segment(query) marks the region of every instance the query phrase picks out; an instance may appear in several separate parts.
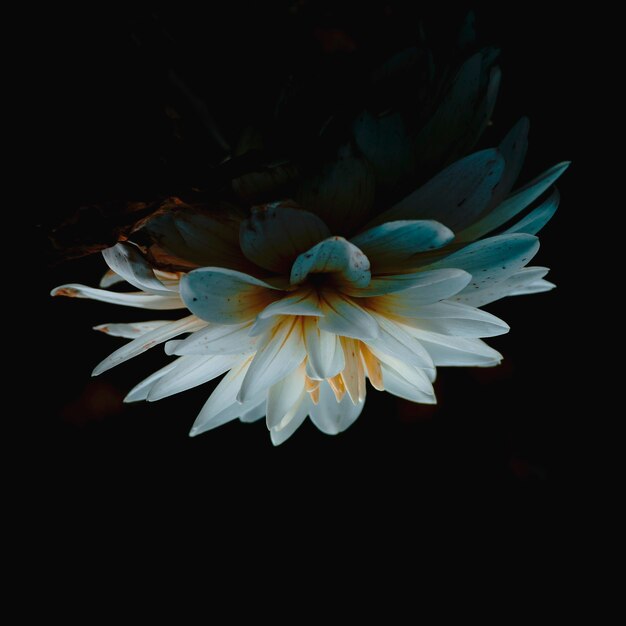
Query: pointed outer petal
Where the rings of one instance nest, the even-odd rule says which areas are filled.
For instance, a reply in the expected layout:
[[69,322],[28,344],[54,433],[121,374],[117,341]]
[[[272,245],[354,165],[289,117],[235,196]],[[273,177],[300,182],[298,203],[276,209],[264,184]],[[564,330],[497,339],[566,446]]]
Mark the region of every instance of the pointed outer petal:
[[266,422],[268,430],[279,430],[285,427],[293,416],[303,399],[306,393],[305,388],[305,367],[303,362],[299,367],[284,378],[270,387],[267,394],[266,413]]
[[315,290],[307,289],[300,289],[274,302],[261,311],[258,317],[262,319],[277,315],[281,315],[320,316],[324,315],[320,304],[318,295]]
[[487,206],[491,199],[492,190],[500,178],[504,165],[503,159],[495,149],[488,149],[473,154],[453,164],[389,210],[378,216],[373,223],[378,224],[398,220],[436,220],[444,224],[455,232],[472,224]]
[[103,250],[102,254],[108,266],[117,274],[129,283],[139,289],[147,292],[156,294],[169,295],[171,291],[177,291],[168,288],[159,280],[155,276],[152,268],[135,246],[127,243],[119,243],[114,246]]
[[266,411],[266,402],[264,398],[258,405],[252,408],[241,414],[239,418],[241,422],[246,423],[251,423],[259,420],[265,417]]
[[458,338],[413,328],[407,327],[407,331],[420,341],[430,354],[436,366],[478,366],[485,367],[498,365],[503,358],[501,354],[479,339]]
[[506,223],[527,207],[546,191],[565,171],[569,166],[570,162],[564,162],[554,166],[532,181],[512,194],[496,207],[479,220],[467,228],[457,233],[457,241],[473,241]]
[[257,351],[246,374],[237,397],[237,401],[244,402],[265,390],[284,378],[300,365],[306,356],[303,335],[303,328],[301,319],[296,317],[288,317],[274,329],[262,337],[258,345]]
[[152,374],[131,389],[124,399],[125,404],[138,401],[146,400],[150,391],[156,382],[191,357],[180,357]]
[[385,223],[370,229],[351,239],[351,243],[358,247],[369,258],[374,275],[394,268],[410,266],[413,255],[422,252],[440,248],[454,239],[454,233],[447,227],[433,220],[399,220]]
[[554,215],[559,205],[560,196],[556,188],[549,198],[523,218],[504,232],[507,233],[524,233],[534,235],[538,233],[548,222]]
[[337,273],[345,281],[357,287],[364,287],[368,285],[371,279],[370,262],[360,249],[343,238],[338,236],[324,240],[297,257],[293,265],[290,279],[292,284],[300,284],[312,273]]
[[[230,370],[219,383],[209,397],[196,419],[190,432],[190,436],[194,436],[224,423],[219,419],[221,415],[230,414],[231,408],[237,404],[236,397],[240,389],[243,380],[249,368],[253,357],[248,357]],[[239,413],[243,414],[258,404],[262,400],[266,397],[254,399],[257,401],[244,404],[239,403]],[[239,415],[233,415],[232,420]]]
[[513,127],[501,142],[498,148],[505,161],[505,168],[501,178],[494,190],[492,199],[491,206],[497,206],[511,191],[521,171],[526,155],[528,147],[528,143],[529,121],[527,117],[522,117]]
[[430,163],[445,159],[449,153],[451,145],[467,135],[467,128],[472,124],[474,113],[477,107],[480,89],[483,64],[482,54],[478,52],[467,60],[460,68],[448,92],[444,97],[441,104],[421,131],[416,139],[414,148],[417,155],[427,155]]
[[190,316],[180,320],[174,321],[153,330],[126,344],[114,352],[96,366],[92,373],[94,377],[144,352],[153,347],[181,334],[194,331],[205,326],[205,324],[194,316]]
[[341,402],[347,393],[347,389],[344,382],[343,378],[340,374],[331,378],[327,379],[327,382],[333,391],[335,395],[337,402]]
[[325,293],[320,298],[325,317],[318,318],[318,328],[339,335],[365,340],[377,337],[379,333],[378,325],[371,315],[359,305],[337,293]]
[[312,421],[317,428],[326,434],[333,435],[337,434],[347,429],[359,416],[365,403],[364,399],[355,404],[351,400],[347,394],[341,402],[337,402],[335,395],[331,388],[327,383],[323,383],[320,387],[320,395],[318,404],[310,406],[309,414]]
[[429,303],[446,298],[464,288],[471,279],[471,275],[463,270],[453,269],[430,270],[404,274],[381,276],[374,277],[369,286],[363,289],[346,288],[342,286],[342,291],[348,295],[359,298],[381,296],[393,293],[411,291],[411,298]]
[[141,336],[155,329],[171,322],[161,320],[159,321],[151,321],[131,323],[113,323],[98,325],[92,329],[102,332],[110,336],[128,338],[133,339]]
[[288,273],[297,256],[331,235],[330,230],[320,218],[312,213],[279,203],[274,203],[253,208],[251,217],[240,224],[240,243],[243,254],[252,262],[265,269],[281,273]]
[[98,289],[78,284],[66,284],[56,288],[51,292],[51,296],[61,296],[90,299],[108,303],[146,309],[161,310],[181,309],[186,308],[178,294],[164,295],[148,294],[143,292],[121,293]]
[[372,166],[377,181],[387,185],[394,185],[401,178],[414,171],[415,167],[415,156],[410,136],[401,115],[396,112],[379,115],[372,115],[369,111],[365,111],[354,120],[353,131],[357,146]]
[[374,201],[375,191],[375,176],[371,165],[362,156],[355,156],[348,145],[341,148],[338,158],[330,163],[326,164],[318,176],[307,176],[295,195],[295,199],[300,206],[319,215],[334,233],[351,233],[366,220]]
[[249,332],[252,325],[249,321],[238,325],[211,325],[193,334],[182,341],[168,342],[165,347],[166,353],[180,355],[190,354],[201,355],[230,354],[246,355],[255,351],[258,338],[250,336]]
[[406,325],[429,331],[457,337],[465,337],[472,338],[498,336],[506,333],[511,329],[504,321],[491,314],[476,308],[455,302],[446,301],[422,307],[416,310],[414,315],[403,320]]
[[375,318],[379,324],[382,332],[378,338],[365,342],[368,347],[392,356],[412,365],[425,369],[434,369],[434,365],[430,356],[424,347],[409,333],[403,325],[387,319],[383,316],[375,315]]
[[308,358],[306,363],[307,374],[310,378],[322,380],[336,375],[344,368],[345,364],[343,352],[338,337],[334,334],[318,328],[317,320],[308,318],[304,320],[304,340]]
[[551,282],[546,280],[541,279],[529,284],[524,287],[517,289],[513,291],[509,294],[510,296],[529,295],[546,292],[556,288],[555,284]]
[[538,267],[525,267],[507,278],[496,282],[492,282],[485,287],[477,290],[466,291],[451,298],[453,301],[475,307],[480,307],[508,296],[543,278],[549,272],[548,268]]
[[468,286],[459,295],[488,287],[493,283],[506,279],[528,263],[532,259],[539,249],[539,240],[534,236],[520,233],[495,236],[475,242],[428,267],[433,269],[445,267],[460,268],[472,274],[472,279]]
[[239,245],[239,229],[241,218],[230,215],[211,215],[192,212],[188,210],[179,210],[152,218],[145,227],[154,240],[166,251],[181,259],[200,266],[218,266],[250,272],[254,267],[242,254]]
[[264,405],[265,398],[260,396],[251,401],[243,404],[234,402],[219,413],[215,415],[209,420],[205,420],[201,426],[196,426],[198,417],[189,433],[190,438],[221,426],[242,416],[250,410],[256,410],[259,405]]
[[283,443],[292,436],[295,432],[303,423],[310,411],[312,404],[311,400],[305,395],[294,416],[284,428],[278,431],[274,430],[270,431],[271,440],[274,446],[277,446]]
[[180,287],[180,294],[187,307],[195,314],[202,319],[219,324],[236,324],[253,319],[262,310],[274,300],[281,296],[281,292],[266,283],[247,274],[227,269],[214,267],[197,269],[184,276],[181,280]]
[[124,281],[124,279],[113,271],[114,270],[108,269],[102,277],[99,283],[99,288],[105,289],[113,285]]
[[348,393],[353,403],[356,404],[364,400],[365,396],[365,372],[362,360],[360,356],[359,341],[341,336],[340,340],[343,350],[345,361],[345,366],[341,373],[341,377]]
[[411,365],[407,364],[400,360],[385,354],[381,353],[374,349],[372,353],[380,362],[384,386],[385,390],[395,395],[412,401],[430,404],[436,404],[435,395],[431,380],[426,371]]
[[150,391],[147,401],[157,401],[198,386],[210,381],[223,374],[241,361],[241,355],[212,355],[208,356],[190,355],[190,359],[159,380]]
[[384,386],[383,382],[381,365],[378,359],[374,356],[365,343],[361,342],[360,347],[361,354],[367,373],[367,375],[373,387],[380,391],[384,391]]

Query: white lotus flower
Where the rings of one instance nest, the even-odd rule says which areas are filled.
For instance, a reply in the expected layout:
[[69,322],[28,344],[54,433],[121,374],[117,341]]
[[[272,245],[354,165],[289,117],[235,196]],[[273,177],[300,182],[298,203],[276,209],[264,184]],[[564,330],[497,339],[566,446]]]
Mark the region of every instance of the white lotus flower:
[[[133,388],[125,400],[159,400],[226,374],[205,403],[190,433],[195,435],[237,418],[245,422],[265,417],[274,445],[284,442],[308,416],[318,428],[329,435],[343,431],[357,419],[365,402],[367,378],[373,387],[416,402],[435,403],[432,385],[438,365],[493,366],[500,362],[502,356],[480,339],[508,332],[506,323],[477,307],[509,295],[542,292],[554,286],[543,279],[548,269],[526,266],[540,247],[536,235],[559,205],[556,191],[530,213],[498,236],[482,237],[504,225],[541,196],[568,166],[561,163],[511,195],[524,155],[526,127],[522,121],[497,149],[480,151],[456,163],[349,238],[334,235],[320,217],[284,201],[255,208],[246,220],[183,212],[168,214],[152,225],[163,249],[195,270],[177,273],[155,272],[135,245],[123,242],[103,252],[111,271],[105,278],[104,286],[123,279],[140,290],[131,294],[66,284],[52,294],[80,297],[151,309],[187,309],[189,314],[176,322],[152,321],[136,324],[108,324],[97,328],[110,334],[133,339],[95,367],[97,375],[161,343],[177,359]],[[355,216],[343,215],[347,231]]]

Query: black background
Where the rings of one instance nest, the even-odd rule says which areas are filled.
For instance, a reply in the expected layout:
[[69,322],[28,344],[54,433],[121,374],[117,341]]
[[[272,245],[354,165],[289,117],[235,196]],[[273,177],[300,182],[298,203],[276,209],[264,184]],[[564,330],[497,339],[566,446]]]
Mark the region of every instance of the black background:
[[[273,448],[263,422],[251,425],[232,423],[192,440],[186,435],[209,390],[202,388],[153,404],[121,405],[125,391],[166,360],[154,351],[93,380],[89,375],[92,367],[120,344],[89,329],[98,323],[149,319],[139,312],[86,301],[48,299],[50,288],[68,282],[95,284],[105,266],[99,255],[50,267],[44,236],[36,233],[42,252],[33,290],[41,324],[33,332],[36,340],[28,403],[25,465],[41,468],[40,478],[51,498],[68,494],[78,502],[103,496],[141,500],[155,495],[165,503],[168,496],[193,490],[200,500],[216,510],[257,502],[308,502],[312,508],[338,496],[346,503],[363,496],[375,505],[388,497],[416,504],[424,490],[470,485],[495,485],[507,490],[522,482],[552,481],[572,472],[572,458],[584,466],[587,449],[571,451],[574,412],[584,388],[581,337],[573,337],[562,321],[583,313],[577,308],[587,269],[580,267],[580,216],[594,204],[590,180],[598,165],[589,145],[597,138],[597,97],[605,88],[590,41],[594,26],[582,14],[554,11],[512,11],[502,2],[494,8],[476,5],[480,40],[501,46],[502,86],[492,125],[482,143],[493,146],[522,114],[531,118],[531,143],[523,181],[562,159],[574,162],[559,184],[562,207],[541,235],[542,246],[535,264],[551,266],[550,278],[559,288],[551,293],[497,303],[489,309],[509,322],[512,331],[489,342],[506,356],[503,366],[493,369],[441,369],[436,388],[440,402],[436,409],[417,406],[371,391],[363,414],[349,430],[335,438],[322,435],[308,422],[284,446]],[[159,159],[163,123],[159,61],[139,55],[129,33],[148,15],[105,10],[80,16],[54,17],[39,64],[44,69],[32,84],[37,95],[37,145],[31,170],[43,195],[34,208],[38,224],[71,215],[79,204],[105,198],[136,197],[193,181],[200,153],[214,149],[201,139],[187,146],[173,166]],[[204,19],[199,12],[169,11],[159,16],[178,35],[189,33],[175,62],[186,62],[189,76],[204,89],[226,127],[238,119],[237,101],[259,98],[297,51],[300,33],[287,32],[280,3],[253,9],[236,2]],[[321,2],[311,21],[352,32],[358,42],[390,41],[416,12],[438,21],[449,12],[456,16],[458,7],[423,10],[391,2],[401,17],[383,22],[378,11],[348,4],[330,17]]]

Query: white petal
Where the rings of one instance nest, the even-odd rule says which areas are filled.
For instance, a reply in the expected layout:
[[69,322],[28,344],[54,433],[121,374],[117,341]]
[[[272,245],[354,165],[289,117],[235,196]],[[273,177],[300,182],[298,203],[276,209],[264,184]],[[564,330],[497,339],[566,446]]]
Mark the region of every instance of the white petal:
[[270,387],[267,395],[266,414],[266,421],[268,429],[273,430],[279,430],[285,427],[294,416],[302,400],[305,393],[305,376],[304,363],[298,368],[281,380]]
[[425,331],[415,328],[407,328],[408,332],[414,335],[428,351],[436,366],[478,366],[485,367],[497,365],[502,361],[502,355],[479,339],[471,339],[455,337]]
[[501,142],[498,148],[505,161],[505,167],[501,178],[494,190],[491,205],[496,206],[510,193],[518,177],[524,162],[526,156],[528,145],[528,140],[529,122],[528,118],[524,117],[517,122]]
[[186,307],[177,294],[163,295],[148,294],[143,292],[122,293],[93,288],[78,284],[67,284],[55,288],[51,293],[52,296],[61,296],[77,298],[82,298],[139,308],[158,310],[181,309]]
[[200,355],[233,354],[245,355],[255,351],[258,338],[250,335],[251,322],[246,322],[242,324],[230,325],[210,325],[206,328],[196,332],[184,340],[175,342],[168,342],[165,347],[166,353],[179,355],[190,354]]
[[434,364],[429,354],[419,341],[409,334],[403,325],[387,319],[380,315],[376,315],[376,319],[380,326],[381,330],[381,334],[377,339],[369,340],[365,342],[368,347],[392,356],[412,365],[425,369],[434,369]]
[[240,229],[240,243],[243,254],[258,266],[281,273],[287,273],[297,256],[331,235],[327,225],[315,214],[280,203],[275,203],[253,208],[251,217],[242,222]]
[[532,259],[539,249],[539,242],[537,238],[531,235],[518,233],[497,236],[475,242],[428,267],[435,268],[449,267],[454,268],[460,268],[472,274],[472,280],[461,294],[488,287],[493,283],[502,280],[515,273]]
[[324,314],[320,304],[317,292],[313,290],[301,289],[274,302],[269,305],[259,313],[259,318],[262,319],[277,315],[323,316]]
[[263,400],[256,406],[242,413],[239,417],[240,421],[246,423],[251,423],[259,420],[265,417],[266,411],[266,402],[267,401]]
[[364,399],[356,404],[353,403],[347,394],[341,402],[337,402],[336,398],[330,386],[324,381],[320,386],[320,390],[319,401],[317,405],[311,405],[309,409],[310,418],[317,428],[326,434],[333,435],[337,434],[347,429],[359,416],[362,411],[365,401]]
[[110,336],[127,338],[132,339],[139,337],[155,329],[157,329],[171,322],[160,320],[158,321],[151,321],[131,323],[112,323],[99,325],[93,328]]
[[514,225],[505,231],[505,233],[525,233],[533,235],[537,234],[547,223],[553,216],[558,208],[560,197],[558,191],[555,189],[549,198]]
[[473,222],[484,211],[491,199],[491,194],[503,171],[503,160],[495,148],[475,153],[449,166],[438,175],[389,210],[378,216],[372,223],[378,224],[398,220],[418,220],[433,219],[444,224],[455,232]]
[[373,274],[411,267],[411,258],[419,253],[440,248],[448,243],[454,238],[454,234],[449,228],[433,220],[401,220],[388,222],[372,228],[352,238],[351,242],[364,252],[370,261]]
[[514,290],[507,295],[513,296],[524,295],[528,295],[550,291],[555,288],[557,288],[555,284],[546,280],[540,279],[536,281]]
[[360,403],[364,401],[366,388],[365,381],[365,371],[363,362],[360,353],[360,345],[357,340],[341,336],[340,340],[345,361],[345,365],[341,373],[341,377],[350,398],[354,404]]
[[563,162],[551,168],[529,183],[515,192],[477,222],[457,234],[457,241],[473,241],[508,222],[545,192],[565,171],[569,167],[569,162]]
[[205,383],[216,378],[237,364],[242,358],[238,355],[220,355],[204,356],[190,355],[188,359],[155,383],[147,397],[147,401],[156,401],[177,394]]
[[488,283],[481,288],[463,292],[453,297],[452,300],[475,307],[480,307],[510,295],[515,295],[516,292],[541,279],[549,272],[548,268],[538,267],[525,267],[505,279]]
[[257,395],[285,377],[300,365],[306,356],[306,351],[304,346],[302,322],[298,317],[287,317],[270,332],[263,336],[259,342],[257,351],[243,381],[237,400],[243,402]]
[[[399,374],[398,371],[392,368],[383,362],[381,366],[384,386],[386,391],[396,396],[410,401],[427,404],[436,404],[435,392],[429,393],[418,388],[414,383],[412,377],[405,377]],[[414,374],[420,370],[413,368]]]
[[349,299],[335,293],[327,293],[322,296],[321,301],[324,317],[318,318],[318,328],[337,335],[351,337],[359,339],[369,339],[377,337],[379,333],[379,326],[369,313]]
[[285,427],[280,430],[274,430],[270,431],[271,440],[274,446],[277,446],[283,443],[292,436],[295,432],[302,424],[310,411],[312,404],[308,397],[307,393],[305,398],[304,398],[293,417]]
[[344,280],[358,287],[365,287],[370,281],[371,277],[369,261],[362,251],[342,237],[332,237],[317,244],[307,251],[299,255],[292,266],[290,279],[292,284],[300,284],[312,273],[336,273]]
[[152,268],[136,247],[128,243],[119,243],[101,252],[106,262],[113,271],[129,283],[141,290],[151,293],[169,295],[170,291],[177,291],[174,289],[168,289],[161,281],[157,279]]
[[342,350],[338,337],[334,334],[318,328],[317,320],[313,319],[306,319],[304,322],[304,337],[307,354],[307,364],[306,366],[307,374],[310,378],[322,380],[326,378],[330,378],[336,375],[343,369],[345,364]]
[[195,314],[202,319],[219,324],[235,324],[251,320],[264,308],[280,296],[281,292],[276,290],[269,284],[244,273],[222,268],[202,268],[193,271],[182,277],[180,285],[180,294],[186,306]]
[[156,382],[187,359],[189,357],[182,357],[170,363],[164,367],[158,370],[139,383],[131,389],[124,399],[125,403],[135,402],[137,401],[146,400],[150,391]]
[[190,316],[180,320],[174,321],[155,329],[128,343],[114,352],[101,362],[93,371],[92,375],[96,376],[174,337],[187,332],[192,332],[201,328],[206,324],[194,316]]
[[[394,390],[400,383],[398,378],[403,380],[405,384],[409,385],[415,394],[420,393],[420,396],[429,397],[434,401],[434,391],[432,387],[432,380],[434,380],[430,370],[425,370],[406,363],[400,359],[395,358],[376,349],[372,349],[372,354],[378,358],[381,364],[385,389],[387,390],[387,381],[391,380]],[[395,395],[401,395],[393,391],[389,391]],[[425,400],[414,400],[421,402]]]
[[425,330],[453,336],[474,338],[495,336],[507,333],[511,329],[504,321],[485,311],[455,302],[446,301],[417,308],[411,316],[407,316],[404,320],[406,325]]
[[119,283],[124,281],[124,279],[113,271],[114,270],[108,269],[102,277],[99,283],[99,287],[105,289]]
[[472,276],[463,270],[453,269],[422,271],[412,273],[381,276],[374,277],[368,286],[363,289],[348,288],[342,285],[340,290],[353,297],[372,297],[411,290],[411,299],[419,299],[425,303],[433,302],[448,297],[462,289],[469,283]]

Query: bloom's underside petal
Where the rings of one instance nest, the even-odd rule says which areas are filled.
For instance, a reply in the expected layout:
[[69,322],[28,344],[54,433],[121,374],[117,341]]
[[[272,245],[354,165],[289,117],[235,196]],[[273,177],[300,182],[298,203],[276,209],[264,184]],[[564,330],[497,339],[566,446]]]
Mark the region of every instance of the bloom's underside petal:
[[311,378],[323,380],[323,379],[332,377],[339,373],[343,368],[345,364],[342,349],[337,336],[318,327],[317,320],[307,318],[304,322],[304,338],[307,355],[307,375]]
[[529,122],[528,118],[524,117],[517,122],[501,142],[498,148],[504,159],[505,163],[504,171],[500,180],[493,192],[491,206],[496,206],[509,194],[518,178],[526,156],[528,145],[528,140]]
[[345,336],[360,339],[369,339],[379,336],[379,327],[373,317],[362,308],[349,299],[338,294],[326,293],[321,299],[322,308],[325,316],[318,318],[318,328],[340,336]]
[[539,279],[522,287],[520,287],[508,294],[509,296],[528,295],[546,292],[552,290],[557,286],[555,284],[549,281],[543,279]]
[[310,274],[323,273],[338,274],[341,279],[357,287],[365,287],[371,281],[370,263],[368,259],[359,248],[341,237],[332,237],[317,244],[307,251],[299,255],[291,268],[291,284],[301,284]]
[[367,373],[367,375],[373,387],[380,391],[384,391],[384,385],[382,377],[382,371],[380,362],[372,353],[365,343],[361,342],[360,348],[362,357]]
[[124,281],[124,278],[115,273],[112,269],[108,269],[102,277],[99,283],[99,287],[103,289],[107,289],[107,288]]
[[503,321],[491,314],[479,309],[455,302],[446,301],[417,308],[413,314],[409,315],[403,320],[406,325],[433,332],[454,336],[474,338],[495,336],[504,334],[509,331],[509,326]]
[[505,231],[505,233],[524,233],[534,235],[538,233],[548,222],[553,216],[558,208],[560,197],[556,188],[553,192],[541,205],[534,209],[527,215],[515,224]]
[[103,302],[145,309],[160,310],[181,309],[185,307],[178,294],[165,295],[153,294],[149,294],[142,292],[123,293],[115,292],[94,288],[79,284],[67,284],[56,288],[51,293],[52,296],[60,296],[90,299]]
[[254,337],[249,334],[251,323],[246,322],[242,324],[228,325],[210,325],[206,328],[196,332],[184,340],[167,342],[165,348],[166,353],[179,355],[192,354],[199,355],[232,354],[245,355],[255,351],[258,337]]
[[194,316],[191,316],[175,321],[159,327],[137,338],[118,349],[101,362],[93,371],[92,375],[95,376],[100,374],[172,338],[187,332],[192,332],[205,326],[205,323]]
[[135,402],[137,401],[146,400],[150,391],[156,382],[190,357],[180,357],[152,374],[131,389],[124,399],[125,403]]
[[278,315],[324,316],[316,291],[303,289],[285,296],[279,300],[274,301],[259,313],[259,320]]
[[513,274],[530,261],[539,249],[539,241],[535,236],[519,233],[495,236],[475,242],[428,267],[431,268],[460,268],[472,274],[472,280],[466,288],[465,293],[488,287],[494,282],[502,280]]
[[372,353],[380,360],[384,387],[386,391],[398,396],[412,401],[431,404],[436,402],[435,396],[431,381],[426,371],[389,355],[373,349]]
[[155,276],[152,268],[136,247],[128,243],[119,243],[102,251],[103,256],[110,269],[129,283],[139,289],[150,293],[166,295],[170,295],[170,291],[176,291],[176,289],[169,289]]
[[371,348],[402,360],[407,363],[425,369],[434,369],[434,365],[430,356],[421,344],[412,336],[407,332],[403,326],[380,315],[376,315],[376,319],[380,326],[381,330],[380,336],[376,339],[363,342]]
[[454,234],[449,228],[433,220],[399,220],[385,223],[374,227],[352,238],[351,242],[364,252],[370,261],[374,274],[401,268],[411,267],[411,260],[413,256],[421,252],[428,251],[440,248],[448,243],[454,238]]
[[335,395],[328,383],[324,382],[320,386],[319,400],[317,404],[310,407],[309,412],[310,418],[318,429],[327,434],[334,435],[345,430],[359,417],[364,405],[364,401],[359,401],[355,405],[347,394],[341,402],[337,402]]
[[162,320],[157,321],[152,321],[129,323],[117,323],[101,324],[93,328],[110,336],[133,339],[141,336],[155,329],[170,323],[170,321]]
[[309,413],[312,404],[308,397],[305,397],[297,409],[294,415],[284,428],[270,431],[271,440],[274,446],[277,446],[283,443],[292,436],[295,432],[302,424]]
[[220,324],[236,324],[251,320],[264,308],[280,296],[282,292],[276,290],[267,283],[246,274],[232,270],[221,268],[201,268],[191,272],[181,279],[180,288],[181,297],[186,306],[195,314],[203,320]]
[[344,356],[345,365],[341,373],[341,378],[345,386],[346,391],[354,404],[364,401],[365,395],[365,372],[363,362],[361,358],[359,342],[357,340],[341,336],[340,340]]
[[157,381],[151,389],[147,397],[147,401],[156,401],[192,388],[212,380],[227,371],[242,359],[237,355],[223,355],[201,356],[193,355]]
[[350,150],[344,148],[336,160],[325,166],[319,176],[307,177],[294,197],[302,207],[319,215],[334,233],[354,232],[354,228],[365,220],[374,201],[375,187],[374,173],[366,160],[361,157],[351,154]]
[[478,366],[485,367],[497,365],[502,361],[502,355],[479,339],[469,339],[449,336],[413,328],[407,328],[408,332],[415,336],[428,351],[436,366]]
[[295,412],[303,398],[305,391],[305,378],[304,363],[284,378],[270,387],[267,394],[266,415],[267,428],[271,430],[279,430],[285,427],[294,416]]
[[285,377],[300,365],[306,356],[303,337],[302,321],[297,317],[286,317],[261,339],[256,353],[242,383],[237,400],[243,402],[253,397]]
[[240,229],[240,243],[243,254],[255,264],[268,270],[287,273],[297,256],[331,235],[327,226],[317,215],[303,210],[277,204],[272,204],[254,208],[251,217],[243,222]]
[[393,185],[404,176],[415,170],[415,158],[413,146],[401,115],[396,112],[387,113],[382,115],[374,115],[366,111],[357,117],[353,125],[353,130],[357,146],[372,166],[376,179],[384,184]]
[[483,288],[464,292],[453,297],[452,300],[475,307],[479,307],[511,295],[515,295],[518,290],[524,290],[537,281],[539,281],[549,272],[548,268],[536,267],[525,267],[503,280],[494,282]]
[[377,302],[373,297],[407,291],[411,293],[412,302],[430,303],[446,298],[464,288],[471,279],[471,275],[463,270],[455,269],[439,269],[403,274],[376,276],[366,288],[360,289],[350,288],[345,285],[341,285],[341,290],[348,295],[359,298],[373,298],[367,301],[369,306],[372,302]]
[[398,220],[437,220],[456,232],[472,223],[484,211],[491,199],[492,191],[499,179],[503,169],[503,160],[496,149],[489,149],[478,152],[456,162],[393,207],[376,218],[373,222],[377,224]]
[[267,401],[263,400],[256,406],[242,413],[239,417],[240,421],[246,423],[251,423],[259,420],[265,417],[266,411],[266,402]]
[[467,228],[457,233],[457,241],[473,241],[501,226],[513,218],[543,194],[565,171],[569,167],[569,162],[564,162],[554,166],[526,185],[515,192],[483,217]]

